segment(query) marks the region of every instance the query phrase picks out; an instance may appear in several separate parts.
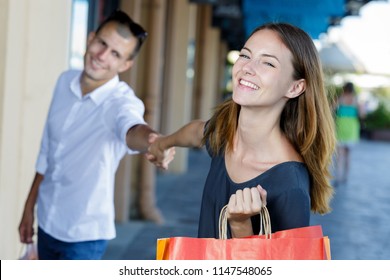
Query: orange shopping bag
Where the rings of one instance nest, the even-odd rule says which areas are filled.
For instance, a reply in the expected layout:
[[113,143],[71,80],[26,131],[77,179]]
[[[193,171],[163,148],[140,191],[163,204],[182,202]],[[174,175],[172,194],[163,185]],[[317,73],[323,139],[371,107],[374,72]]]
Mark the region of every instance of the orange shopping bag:
[[272,260],[322,260],[331,259],[330,250],[330,242],[328,237],[323,235],[321,225],[311,226],[281,231],[271,234],[271,225],[267,208],[263,207],[260,216],[262,220],[260,233],[265,233],[259,235],[242,238],[238,238],[226,239],[226,232],[227,224],[226,207],[221,211],[220,224],[220,239],[209,238],[176,237],[157,239],[156,260],[255,260],[259,259]]

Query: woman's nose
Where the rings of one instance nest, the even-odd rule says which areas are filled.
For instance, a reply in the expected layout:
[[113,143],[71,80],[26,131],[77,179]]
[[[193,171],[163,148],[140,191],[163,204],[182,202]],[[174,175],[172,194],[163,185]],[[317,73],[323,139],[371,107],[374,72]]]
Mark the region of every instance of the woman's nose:
[[249,61],[247,62],[243,65],[242,69],[245,74],[252,75],[255,73],[254,68],[254,63],[253,61]]

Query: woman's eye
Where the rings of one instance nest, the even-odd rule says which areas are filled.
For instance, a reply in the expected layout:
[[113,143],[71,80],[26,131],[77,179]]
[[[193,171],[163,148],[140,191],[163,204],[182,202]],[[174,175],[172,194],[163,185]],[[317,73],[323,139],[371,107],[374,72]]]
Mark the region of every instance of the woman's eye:
[[268,62],[263,63],[266,64],[268,66],[275,68],[275,67],[272,63]]
[[240,54],[239,57],[247,59],[251,58],[250,57],[244,54]]

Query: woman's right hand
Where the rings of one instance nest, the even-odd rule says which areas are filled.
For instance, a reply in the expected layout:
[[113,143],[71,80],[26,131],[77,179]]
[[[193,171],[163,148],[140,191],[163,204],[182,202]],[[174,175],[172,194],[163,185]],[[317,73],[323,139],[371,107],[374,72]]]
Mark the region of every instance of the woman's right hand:
[[255,215],[260,213],[262,207],[267,205],[266,204],[267,191],[259,185],[251,188],[246,188],[242,190],[238,190],[235,194],[231,195],[227,208],[227,216],[233,237],[241,237],[253,235],[252,224],[250,218]]

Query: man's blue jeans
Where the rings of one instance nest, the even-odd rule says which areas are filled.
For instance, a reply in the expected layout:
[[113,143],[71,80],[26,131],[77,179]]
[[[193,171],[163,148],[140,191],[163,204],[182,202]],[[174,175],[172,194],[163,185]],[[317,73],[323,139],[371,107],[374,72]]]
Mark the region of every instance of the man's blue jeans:
[[79,242],[64,242],[56,239],[46,233],[40,228],[38,228],[38,255],[40,260],[96,260],[101,259],[107,247],[108,240],[99,240]]

